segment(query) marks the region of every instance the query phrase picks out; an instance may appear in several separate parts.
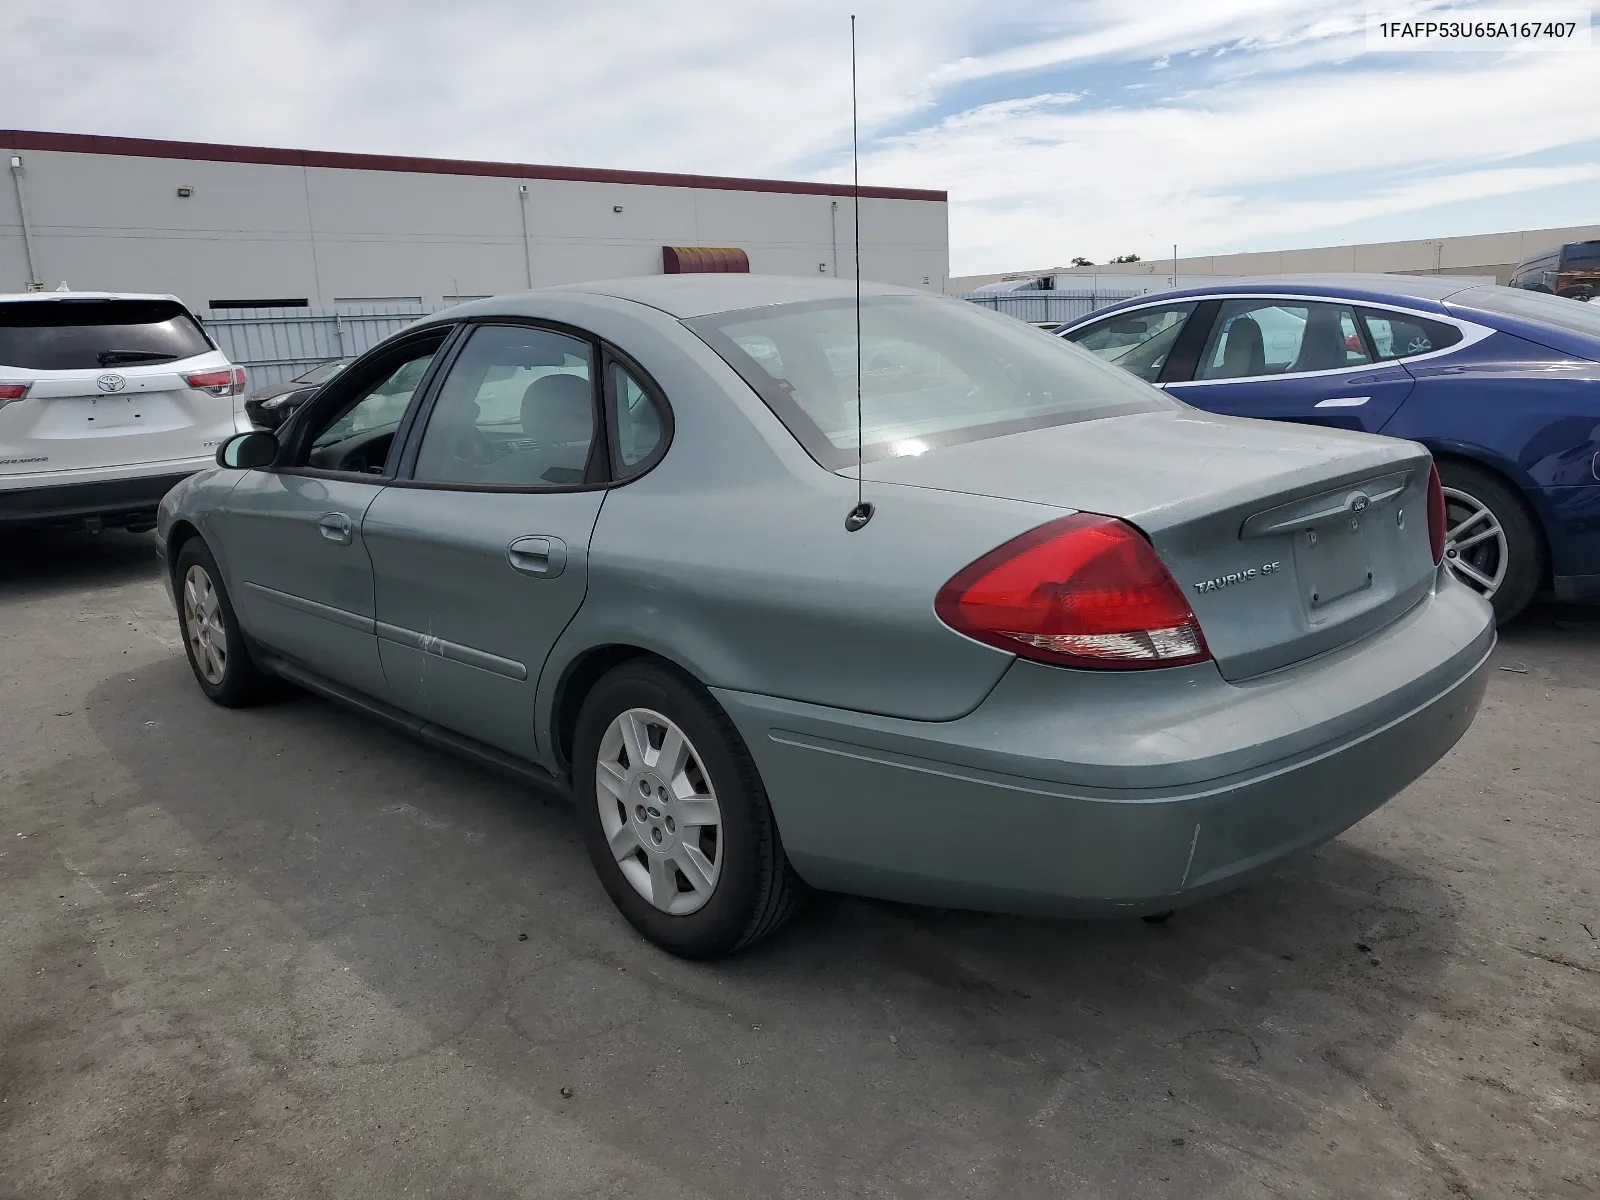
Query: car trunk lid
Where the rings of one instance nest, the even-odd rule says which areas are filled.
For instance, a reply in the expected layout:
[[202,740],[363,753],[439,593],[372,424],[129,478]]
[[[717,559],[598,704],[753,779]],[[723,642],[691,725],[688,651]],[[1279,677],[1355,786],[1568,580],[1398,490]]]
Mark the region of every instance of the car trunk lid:
[[0,476],[111,466],[134,465],[203,457],[235,430],[234,399],[190,388],[184,376],[227,369],[229,365],[222,354],[214,352],[178,363],[121,366],[104,370],[30,372],[0,367],[0,375],[30,384],[25,398],[0,408]]
[[869,464],[866,488],[872,479],[1042,503],[1121,518],[1143,530],[1185,593],[1224,677],[1248,678],[1339,647],[1389,624],[1430,589],[1435,575],[1425,516],[1430,457],[1420,445],[1355,433],[1220,417],[1185,409],[1136,414],[1068,424]]

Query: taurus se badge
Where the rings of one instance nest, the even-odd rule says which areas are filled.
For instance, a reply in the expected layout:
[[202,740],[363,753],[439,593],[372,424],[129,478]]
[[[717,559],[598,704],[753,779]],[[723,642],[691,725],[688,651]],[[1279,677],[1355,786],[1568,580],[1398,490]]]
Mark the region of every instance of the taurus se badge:
[[1238,572],[1233,572],[1214,578],[1197,582],[1193,585],[1198,593],[1206,593],[1264,577],[1279,572],[1281,568],[1281,560],[1267,563]]

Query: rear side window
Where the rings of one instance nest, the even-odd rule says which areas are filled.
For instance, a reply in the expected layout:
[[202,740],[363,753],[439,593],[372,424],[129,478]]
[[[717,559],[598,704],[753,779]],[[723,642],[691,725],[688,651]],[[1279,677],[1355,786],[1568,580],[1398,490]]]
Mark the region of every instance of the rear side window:
[[0,364],[34,370],[80,370],[176,361],[209,352],[213,347],[193,317],[180,303],[162,300],[83,300],[20,301],[0,304]]
[[819,301],[726,312],[685,322],[736,370],[820,465],[836,471],[857,462],[859,361],[860,457],[865,462],[1080,421],[1176,406],[1164,394],[1057,337],[965,302],[936,297],[872,297],[861,303],[858,349],[856,309],[850,301]]
[[1354,312],[1340,303],[1252,298],[1229,300],[1223,305],[1196,378],[1204,380],[1251,378],[1268,375],[1309,373],[1361,365],[1370,361],[1360,337]]
[[609,366],[609,401],[612,406],[612,422],[615,429],[618,477],[633,475],[635,469],[646,463],[661,445],[664,433],[662,416],[656,402],[634,376],[619,363],[613,361]]
[[1462,341],[1462,332],[1454,325],[1401,313],[1363,309],[1361,313],[1377,358],[1381,360],[1393,360],[1437,352]]

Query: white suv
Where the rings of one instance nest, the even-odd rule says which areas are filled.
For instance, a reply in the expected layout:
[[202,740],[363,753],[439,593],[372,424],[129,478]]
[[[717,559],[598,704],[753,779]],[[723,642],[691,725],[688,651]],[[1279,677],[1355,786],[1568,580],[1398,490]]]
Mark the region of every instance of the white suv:
[[241,407],[246,373],[228,360],[181,301],[172,296],[63,291],[0,295],[0,527],[26,525],[149,530],[161,497],[183,478],[212,464],[215,445],[233,434],[253,428]]

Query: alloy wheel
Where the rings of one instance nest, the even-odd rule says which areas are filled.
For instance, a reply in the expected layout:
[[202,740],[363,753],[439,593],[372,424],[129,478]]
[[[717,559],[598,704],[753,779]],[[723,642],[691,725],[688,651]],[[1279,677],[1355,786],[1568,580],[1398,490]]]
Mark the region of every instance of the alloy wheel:
[[227,660],[226,636],[219,596],[208,573],[201,565],[190,565],[185,575],[183,590],[183,622],[194,662],[206,682],[214,686],[220,685],[225,675]]
[[596,796],[602,828],[613,856],[626,879],[639,895],[660,911],[679,916],[696,912],[710,900],[720,875],[723,843],[721,814],[715,792],[700,756],[681,728],[668,717],[649,709],[631,708],[614,718],[600,741],[596,774]]
[[1471,587],[1486,599],[1491,599],[1504,582],[1509,560],[1508,542],[1500,522],[1485,504],[1463,491],[1447,487],[1443,491],[1446,509],[1446,530],[1444,563],[1457,578]]

